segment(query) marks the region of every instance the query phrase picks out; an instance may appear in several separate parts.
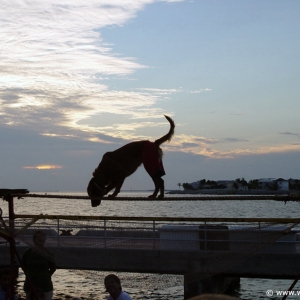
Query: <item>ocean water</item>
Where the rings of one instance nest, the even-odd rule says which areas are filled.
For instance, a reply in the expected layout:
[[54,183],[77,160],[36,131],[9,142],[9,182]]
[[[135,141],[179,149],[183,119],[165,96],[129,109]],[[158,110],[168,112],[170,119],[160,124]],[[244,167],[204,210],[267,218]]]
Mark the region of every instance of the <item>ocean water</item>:
[[[89,200],[83,200],[39,198],[26,198],[14,200],[14,209],[16,214],[41,214],[80,215],[116,216],[169,217],[236,217],[243,218],[259,217],[270,218],[299,218],[299,208],[300,203],[269,200],[234,200],[182,201],[127,201],[105,200],[97,208],[92,208]],[[183,299],[183,276],[175,275],[170,275],[126,273],[116,273],[121,277],[123,289],[131,294],[133,300],[152,299]],[[104,277],[108,272],[65,270],[57,270],[53,276],[54,289],[54,299],[67,299],[76,296],[86,299],[106,299],[107,295],[104,289],[103,282]],[[294,280],[249,279],[241,277],[241,284],[235,295],[245,300],[256,299],[282,299],[275,296],[270,297],[265,293],[270,290],[286,291]],[[131,197],[145,197],[151,192],[123,192],[118,196]],[[24,296],[22,289],[24,279],[24,275],[21,270],[18,280],[17,290],[20,297]],[[7,202],[3,201],[0,205],[4,217],[8,215]],[[61,193],[63,195],[87,195],[84,193]],[[300,296],[289,296],[288,299],[300,299]],[[293,289],[300,291],[299,282]]]

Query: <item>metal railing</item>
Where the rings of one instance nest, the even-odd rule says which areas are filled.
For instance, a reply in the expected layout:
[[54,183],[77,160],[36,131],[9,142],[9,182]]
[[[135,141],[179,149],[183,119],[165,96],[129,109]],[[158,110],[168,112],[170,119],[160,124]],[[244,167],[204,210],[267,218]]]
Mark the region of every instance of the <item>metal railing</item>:
[[[249,246],[262,248],[272,245],[275,251],[298,252],[298,241],[299,237],[297,227],[300,219],[260,218],[194,218],[130,217],[87,216],[43,215],[25,215],[17,214],[14,219],[14,225],[17,239],[19,238],[29,244],[32,243],[31,237],[35,230],[44,230],[47,235],[47,245],[68,246],[68,242],[72,247],[103,247],[143,249],[185,251],[249,251]],[[29,222],[32,226],[25,227]]]

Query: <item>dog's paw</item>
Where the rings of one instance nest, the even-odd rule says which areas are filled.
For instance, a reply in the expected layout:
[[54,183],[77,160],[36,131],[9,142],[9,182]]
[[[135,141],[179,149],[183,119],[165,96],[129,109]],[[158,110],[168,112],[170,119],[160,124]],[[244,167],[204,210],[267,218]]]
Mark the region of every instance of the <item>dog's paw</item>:
[[156,198],[160,199],[164,199],[164,195],[160,195]]
[[149,199],[156,199],[156,196],[152,194],[153,195],[149,195],[148,198]]

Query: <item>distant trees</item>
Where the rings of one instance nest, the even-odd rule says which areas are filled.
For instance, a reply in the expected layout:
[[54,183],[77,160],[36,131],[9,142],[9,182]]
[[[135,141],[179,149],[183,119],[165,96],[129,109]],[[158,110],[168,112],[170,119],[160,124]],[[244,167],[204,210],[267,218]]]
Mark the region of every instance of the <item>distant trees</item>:
[[199,187],[201,187],[205,186],[206,182],[206,179],[203,179],[199,181]]
[[203,179],[198,181],[197,182],[192,184],[190,183],[183,183],[182,186],[184,190],[194,190],[211,189],[223,189],[227,187],[223,184],[218,184],[216,181]]
[[298,179],[289,179],[289,184],[290,190],[300,190],[300,180]]
[[217,184],[217,182],[212,180],[209,180],[203,179],[199,181],[199,184],[198,189],[211,189],[216,188]]
[[238,189],[238,184],[239,183],[235,182],[234,181],[233,186],[235,189]]
[[194,190],[194,188],[191,184],[187,183],[183,183],[182,186],[184,190]]
[[[255,190],[264,188],[271,190],[278,190],[280,185],[276,182],[265,183],[263,186],[259,184],[260,180],[258,179],[254,179],[247,181],[243,178],[238,178],[234,180],[225,181],[221,184],[222,183],[213,180],[201,179],[196,182],[192,183],[188,183],[178,184],[179,187],[182,186],[184,190],[192,190],[213,189],[224,189],[230,186],[234,189],[244,189]],[[289,179],[289,190],[300,190],[300,179]]]
[[251,189],[258,189],[259,185],[258,182],[259,180],[257,179],[253,179],[255,180],[250,180],[248,183],[248,188]]
[[242,185],[243,186],[248,186],[248,184],[246,180],[242,177],[241,179],[239,178],[238,178],[234,181],[237,181],[235,182]]

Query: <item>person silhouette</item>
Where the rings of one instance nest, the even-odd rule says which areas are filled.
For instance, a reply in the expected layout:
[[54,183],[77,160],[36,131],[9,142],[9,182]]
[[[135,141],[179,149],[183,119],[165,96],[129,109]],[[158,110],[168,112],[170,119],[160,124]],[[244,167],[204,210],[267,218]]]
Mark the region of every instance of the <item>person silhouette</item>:
[[[24,283],[24,290],[26,293],[26,300],[30,300],[31,294],[31,286],[40,289],[44,294],[44,300],[51,300],[53,296],[53,285],[51,277],[56,270],[56,266],[54,256],[49,250],[44,247],[46,239],[46,235],[43,231],[39,230],[33,234],[33,246],[25,250],[22,258],[22,262],[27,276]],[[29,280],[31,283],[30,285]]]
[[123,291],[121,286],[121,282],[119,278],[119,277],[114,274],[110,274],[106,276],[104,280],[104,284],[107,292],[110,294],[107,298],[107,300],[132,300],[132,299],[129,294]]

